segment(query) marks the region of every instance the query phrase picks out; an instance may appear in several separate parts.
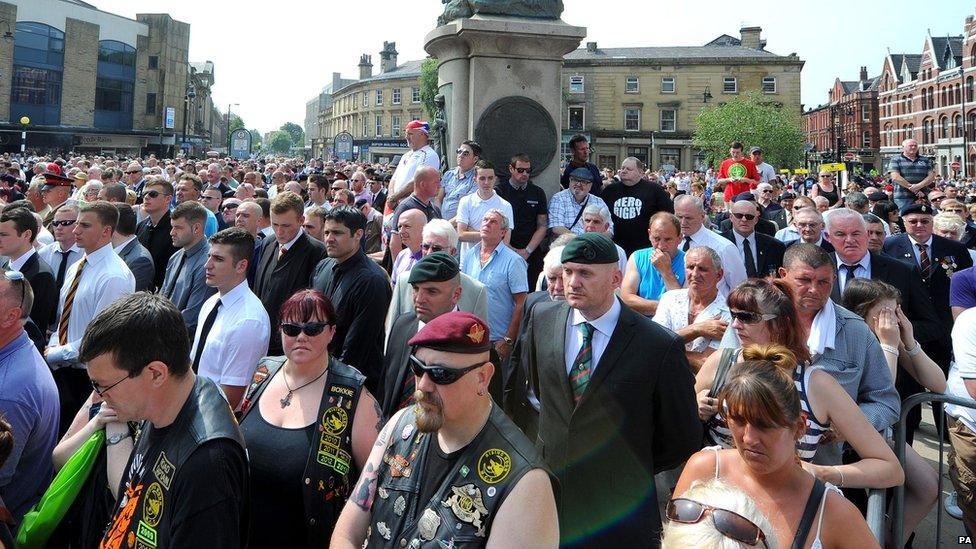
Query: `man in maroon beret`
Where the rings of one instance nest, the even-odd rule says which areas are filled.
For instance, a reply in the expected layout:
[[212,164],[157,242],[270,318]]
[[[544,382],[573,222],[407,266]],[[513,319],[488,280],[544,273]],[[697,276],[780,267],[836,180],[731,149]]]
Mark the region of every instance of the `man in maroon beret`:
[[558,525],[551,478],[534,446],[491,399],[487,390],[494,368],[489,360],[490,340],[486,322],[467,312],[450,312],[434,318],[407,343],[413,347],[410,362],[416,381],[415,405],[399,411],[382,430],[361,476],[334,529],[331,547],[349,548],[361,547],[366,540],[370,546],[418,547],[435,539],[450,547],[462,540],[475,546],[532,547],[557,547]]
[[60,168],[56,171],[52,170],[51,167],[57,168],[57,164],[49,164],[49,171],[42,174],[45,180],[45,184],[40,189],[41,196],[46,208],[39,213],[42,215],[44,226],[51,231],[51,224],[57,211],[61,208],[69,197],[73,189],[73,180],[60,174]]

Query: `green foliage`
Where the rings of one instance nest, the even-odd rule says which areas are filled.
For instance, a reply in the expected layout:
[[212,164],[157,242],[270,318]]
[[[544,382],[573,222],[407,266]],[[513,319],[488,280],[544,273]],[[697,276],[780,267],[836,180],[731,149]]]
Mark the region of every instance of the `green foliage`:
[[256,151],[260,149],[262,145],[262,136],[260,132],[256,129],[250,129],[252,144],[252,148]]
[[289,136],[293,144],[300,147],[304,145],[304,131],[300,125],[290,122],[286,122],[281,126],[279,130],[287,133]]
[[278,130],[271,134],[269,138],[268,147],[274,152],[280,154],[288,153],[293,144],[293,140],[289,133],[283,130]]
[[758,146],[763,149],[764,161],[777,168],[793,168],[802,165],[805,138],[799,114],[769,103],[768,98],[758,93],[753,93],[742,97],[734,97],[725,103],[702,109],[697,117],[693,145],[706,153],[706,164],[717,166],[728,154],[729,144],[733,141],[742,141],[748,154],[749,147]]
[[238,115],[231,113],[230,118],[229,130],[231,133],[241,128],[245,128],[245,125],[243,121]]
[[423,106],[427,120],[433,122],[434,117],[437,110],[435,99],[438,92],[438,74],[439,60],[432,58],[426,58],[421,65],[420,90],[421,102]]

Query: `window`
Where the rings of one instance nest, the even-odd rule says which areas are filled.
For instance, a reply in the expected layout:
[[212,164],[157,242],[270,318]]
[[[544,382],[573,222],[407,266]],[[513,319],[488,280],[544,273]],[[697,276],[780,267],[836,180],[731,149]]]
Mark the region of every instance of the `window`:
[[674,77],[662,77],[661,82],[661,93],[675,93],[676,89]]
[[570,106],[568,113],[568,122],[570,130],[583,130],[585,123],[585,108],[582,106]]
[[103,78],[97,78],[96,84],[95,103],[95,109],[100,110],[116,112],[131,112],[132,108],[132,103],[133,83],[128,81]]
[[865,148],[869,148],[872,146],[871,143],[870,132],[868,131],[863,131],[862,136],[862,147]]
[[146,101],[145,114],[151,115],[156,113],[156,109],[157,93],[146,93]]
[[627,153],[629,157],[633,157],[639,159],[643,164],[648,165],[648,147],[627,147]]
[[11,103],[33,105],[59,105],[61,96],[61,72],[14,65],[13,70]]
[[392,115],[391,121],[392,137],[399,137],[401,129],[401,120],[400,115]]
[[412,89],[411,87],[412,95],[412,100],[411,98],[412,103],[420,103],[421,100],[420,89],[419,87],[413,87]]
[[865,122],[869,122],[870,120],[870,109],[866,104],[862,106],[862,121]]
[[99,42],[98,61],[133,68],[135,67],[136,53],[135,48],[121,42],[110,40],[104,40]]
[[382,136],[382,115],[377,115],[375,118],[375,136],[378,137]]
[[18,22],[15,27],[14,58],[16,63],[28,63],[42,65],[47,65],[43,68],[61,68],[63,64],[64,44],[64,32],[42,23],[30,22]]
[[570,93],[584,93],[584,76],[570,76]]
[[680,169],[680,155],[681,149],[674,147],[659,147],[660,167],[666,171],[671,172]]
[[723,80],[723,93],[737,93],[737,79],[734,77],[725,77]]
[[767,76],[762,78],[762,92],[766,94],[773,94],[777,93],[776,78],[772,76]]
[[663,132],[676,132],[676,109],[661,109],[661,119],[660,130]]
[[375,105],[378,106],[382,106],[383,104],[383,91],[382,89],[379,89],[375,90]]
[[158,56],[149,56],[148,59],[148,69],[153,70],[158,69]]
[[362,99],[363,99],[362,104],[363,107],[368,107],[368,92],[364,91]]
[[940,126],[939,137],[944,139],[948,137],[948,119],[945,115],[940,118]]
[[630,76],[626,78],[625,87],[625,93],[639,93],[639,81],[638,77],[634,76]]
[[958,138],[963,136],[962,119],[961,115],[954,115],[953,123],[954,129],[953,137]]
[[392,104],[397,105],[401,104],[401,88],[392,88]]
[[640,131],[640,109],[636,108],[625,108],[625,131]]
[[367,118],[363,115],[362,122],[362,134],[363,138],[367,138],[368,136],[368,123]]

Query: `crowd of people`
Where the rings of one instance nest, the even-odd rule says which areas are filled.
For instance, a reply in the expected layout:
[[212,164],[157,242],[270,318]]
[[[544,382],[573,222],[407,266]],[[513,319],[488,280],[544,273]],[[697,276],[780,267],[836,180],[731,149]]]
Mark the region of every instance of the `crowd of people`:
[[[905,486],[906,505],[899,535],[908,540],[939,498],[937,473],[911,446],[922,412],[909,413],[905,461],[899,463],[884,432],[898,421],[903,398],[924,391],[976,398],[976,183],[942,178],[910,139],[880,177],[843,178],[822,169],[815,181],[779,178],[758,148],[732,142],[729,157],[714,171],[651,172],[639,158],[625,158],[617,170],[594,166],[586,137],[574,136],[556,193],[533,183],[533,158],[517,153],[506,166],[493,165],[475,140],[458,143],[453,163],[436,157],[423,121],[405,128],[410,151],[394,164],[298,158],[124,158],[78,154],[0,158],[0,257],[0,547],[696,547],[878,547],[865,519],[866,490]],[[948,464],[955,491],[946,507],[976,534],[976,409],[933,406],[933,416],[952,446]]]

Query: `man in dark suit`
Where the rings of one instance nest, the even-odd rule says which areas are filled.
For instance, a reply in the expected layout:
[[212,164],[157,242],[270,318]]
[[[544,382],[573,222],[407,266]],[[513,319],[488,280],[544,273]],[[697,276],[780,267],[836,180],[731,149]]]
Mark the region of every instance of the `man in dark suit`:
[[833,254],[835,250],[834,246],[824,236],[825,223],[822,214],[812,207],[804,208],[794,213],[794,224],[800,235],[800,239],[790,242],[786,244],[787,248],[799,242],[804,242],[818,245],[822,248],[829,254]]
[[173,244],[170,234],[171,229],[170,208],[173,192],[173,185],[161,179],[154,179],[146,183],[142,198],[142,209],[148,216],[137,225],[136,234],[140,243],[150,252],[154,263],[153,289],[161,288],[169,258],[178,250]]
[[751,278],[758,277],[764,277],[771,273],[776,273],[781,265],[786,246],[772,236],[757,232],[756,226],[760,219],[759,207],[753,202],[748,200],[741,200],[731,205],[730,210],[732,225],[732,229],[721,234],[734,243],[745,266],[747,275]]
[[4,270],[20,271],[31,286],[34,298],[30,313],[31,320],[42,330],[46,329],[52,322],[56,313],[58,294],[54,273],[48,263],[37,254],[33,245],[39,228],[39,224],[33,213],[23,207],[6,207],[0,216],[0,254],[10,259]]
[[155,268],[151,254],[138,240],[134,235],[136,228],[136,217],[134,211],[130,205],[123,203],[114,203],[119,212],[119,221],[115,232],[112,238],[112,243],[117,253],[127,265],[135,278],[135,291],[144,291],[151,290],[155,273]]
[[[274,237],[264,239],[254,285],[254,293],[262,300],[273,326],[277,326],[280,306],[297,291],[309,287],[312,274],[316,266],[326,255],[325,245],[307,236],[302,229],[304,202],[296,193],[284,192],[277,195],[271,204],[271,215]],[[279,330],[272,329],[268,354],[275,356],[283,354]]]
[[571,240],[561,254],[566,302],[540,303],[534,307],[522,349],[523,361],[529,373],[529,388],[539,402],[539,430],[537,445],[562,487],[557,499],[561,544],[565,547],[657,547],[661,528],[653,474],[676,467],[701,447],[701,423],[698,418],[694,382],[681,338],[620,303],[613,292],[621,283],[616,248],[605,234],[587,233]]
[[792,208],[796,195],[788,191],[782,193],[779,198],[779,208],[775,209],[765,208],[762,213],[763,218],[772,221],[777,225],[778,229],[785,229],[792,221]]
[[[753,204],[760,212],[761,210],[756,202],[754,195],[750,192],[744,192],[734,197],[732,203],[729,207],[729,215],[722,219],[718,224],[722,233],[732,230],[734,224],[731,215],[731,206],[737,203],[745,201]],[[773,237],[776,233],[778,228],[775,223],[761,217],[753,223],[755,231]]]

